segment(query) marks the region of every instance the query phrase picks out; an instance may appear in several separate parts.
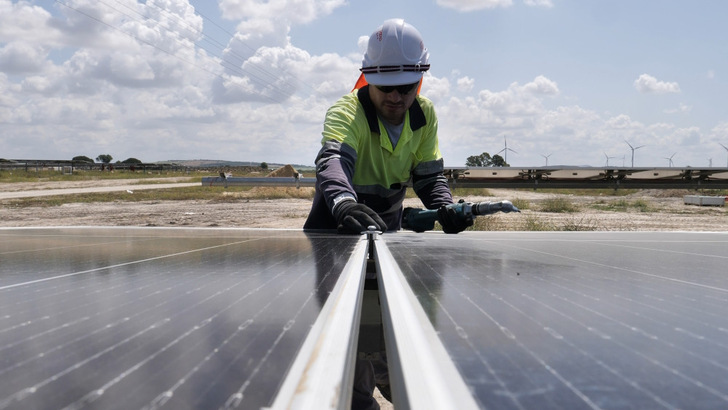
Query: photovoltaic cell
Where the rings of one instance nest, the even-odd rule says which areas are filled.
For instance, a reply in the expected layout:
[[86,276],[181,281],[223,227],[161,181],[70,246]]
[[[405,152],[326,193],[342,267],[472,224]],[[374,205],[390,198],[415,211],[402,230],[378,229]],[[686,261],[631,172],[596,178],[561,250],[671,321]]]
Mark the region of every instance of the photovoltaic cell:
[[290,366],[350,256],[359,237],[309,235],[296,231],[274,231],[209,229],[62,228],[56,229],[0,229],[0,408],[160,408],[259,408],[271,404]]
[[728,406],[728,269],[728,234],[719,233],[540,233],[482,232],[455,235],[399,234],[382,237],[460,373],[483,408],[724,408]]

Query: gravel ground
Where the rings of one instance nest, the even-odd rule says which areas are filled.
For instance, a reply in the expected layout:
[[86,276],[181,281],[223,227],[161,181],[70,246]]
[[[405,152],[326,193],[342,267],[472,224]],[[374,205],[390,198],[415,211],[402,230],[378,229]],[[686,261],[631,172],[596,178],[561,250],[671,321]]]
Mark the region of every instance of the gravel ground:
[[[133,183],[148,183],[154,180],[93,180],[95,181],[45,182],[29,184],[0,184],[0,227],[58,226],[155,226],[277,228],[301,228],[312,203],[307,199],[239,199],[225,202],[201,200],[88,203],[68,203],[60,206],[44,207],[12,207],[10,200],[3,200],[2,193],[17,195],[19,191],[44,191],[62,189],[80,190],[91,187],[116,186],[123,190]],[[477,218],[483,230],[544,230],[665,231],[728,231],[728,212],[725,207],[701,207],[683,204],[683,195],[697,193],[688,191],[645,190],[626,196],[593,196],[559,195],[535,191],[521,190],[489,189],[491,196],[464,197],[469,201],[492,201],[508,199],[522,205],[522,214],[500,214]],[[575,212],[543,212],[544,204],[555,199],[561,200],[575,207]],[[405,206],[422,207],[418,199],[407,199]],[[604,208],[614,209],[613,203],[629,205],[618,210],[604,210]],[[170,178],[154,182],[177,182]]]
[[[23,191],[43,192],[48,190],[65,189],[83,190],[87,187],[116,186],[121,190],[128,189],[129,184],[153,182],[149,180],[133,181],[127,180],[105,180],[101,181],[79,181],[67,183],[0,184],[0,227],[69,226],[154,226],[276,228],[301,228],[312,203],[306,199],[255,200],[244,199],[222,202],[200,200],[188,201],[147,201],[143,202],[71,203],[50,207],[13,207],[10,200],[4,199],[2,194]],[[535,191],[491,189],[488,197],[464,197],[469,201],[495,201],[507,199],[523,205],[523,213],[500,214],[477,218],[486,230],[531,230],[535,228],[565,230],[654,231],[728,231],[728,212],[725,207],[700,207],[683,204],[683,196],[695,192],[649,190],[622,197],[559,195]],[[555,199],[574,205],[575,212],[543,212],[543,205]],[[598,210],[614,203],[631,204],[623,211]],[[377,394],[377,398],[383,410],[391,410],[392,406]],[[422,207],[418,199],[407,199],[405,206]],[[158,182],[176,182],[167,179]]]

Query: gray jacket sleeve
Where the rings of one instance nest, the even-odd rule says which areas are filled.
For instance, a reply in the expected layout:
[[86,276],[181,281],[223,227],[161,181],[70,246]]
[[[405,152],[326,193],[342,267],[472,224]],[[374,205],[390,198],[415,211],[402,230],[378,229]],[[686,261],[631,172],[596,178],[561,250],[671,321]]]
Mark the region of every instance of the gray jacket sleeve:
[[446,178],[443,173],[444,169],[444,164],[442,159],[420,163],[414,168],[412,177],[414,190],[426,208],[431,209],[435,209],[442,205],[445,205],[453,203],[452,195]]
[[325,142],[316,159],[316,170],[317,186],[324,198],[330,210],[333,210],[335,206],[340,201],[349,198],[356,200],[356,194],[354,190],[352,182],[354,167],[357,157],[356,151],[347,145],[337,141],[330,140]]

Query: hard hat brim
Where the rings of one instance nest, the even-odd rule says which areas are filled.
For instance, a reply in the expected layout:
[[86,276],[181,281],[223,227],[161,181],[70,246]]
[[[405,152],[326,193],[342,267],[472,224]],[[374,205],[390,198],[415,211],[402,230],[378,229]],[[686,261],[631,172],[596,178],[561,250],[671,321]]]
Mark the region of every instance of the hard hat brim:
[[411,84],[420,81],[423,76],[423,72],[403,72],[385,73],[364,73],[365,78],[368,83],[374,85],[386,86],[393,85],[398,85]]

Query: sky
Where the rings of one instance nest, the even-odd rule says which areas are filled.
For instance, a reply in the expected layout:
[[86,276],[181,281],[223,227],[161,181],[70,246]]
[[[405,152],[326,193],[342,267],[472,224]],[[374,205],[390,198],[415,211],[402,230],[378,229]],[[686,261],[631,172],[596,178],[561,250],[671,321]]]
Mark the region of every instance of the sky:
[[439,122],[439,140],[446,167],[463,167],[468,157],[486,152],[503,156],[510,165],[520,167],[553,165],[663,167],[728,167],[728,59],[728,2],[721,0],[435,0],[365,1],[349,0],[0,0],[0,159],[70,159],[75,156],[111,155],[115,161],[134,157],[144,162],[203,159],[313,165],[320,144],[323,118],[328,107],[354,87],[368,36],[388,18],[402,18],[420,31],[430,54],[431,70],[425,74],[421,94],[434,102]]

